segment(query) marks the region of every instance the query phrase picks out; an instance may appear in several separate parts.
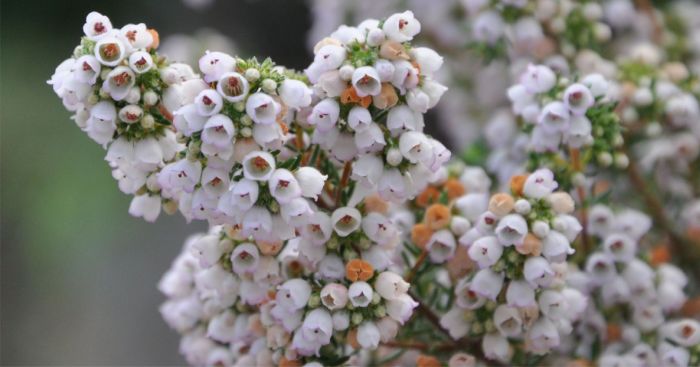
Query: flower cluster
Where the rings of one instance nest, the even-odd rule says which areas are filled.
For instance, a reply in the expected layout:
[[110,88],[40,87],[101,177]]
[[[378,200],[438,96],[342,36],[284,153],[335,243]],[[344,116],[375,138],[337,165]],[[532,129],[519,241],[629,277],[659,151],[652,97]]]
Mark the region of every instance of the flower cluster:
[[[572,265],[566,276],[567,284],[585,294],[589,301],[586,309],[571,335],[563,343],[564,349],[571,349],[574,354],[590,359],[597,359],[600,366],[627,365],[694,365],[699,362],[700,326],[695,320],[674,320],[669,318],[679,311],[687,299],[683,289],[689,283],[686,275],[676,266],[666,263],[660,263],[654,268],[640,257],[640,242],[651,226],[651,220],[641,212],[629,209],[615,213],[608,207],[600,204],[591,208],[588,219],[589,233],[599,244],[599,249],[591,253],[581,270]],[[608,345],[603,350],[595,345]]]
[[582,293],[565,285],[567,258],[576,251],[570,246],[581,230],[581,225],[572,214],[574,210],[574,201],[566,192],[555,191],[558,186],[551,171],[542,169],[529,175],[515,176],[510,183],[513,195],[502,193],[476,200],[467,196],[455,202],[461,212],[479,213],[472,227],[458,239],[459,245],[467,247],[469,258],[477,264],[478,270],[460,279],[455,286],[456,299],[453,308],[443,316],[441,322],[454,338],[481,337],[483,351],[486,358],[504,362],[523,363],[516,358],[516,350],[537,354],[544,354],[560,345],[560,340],[571,331],[572,325],[583,312],[587,301]]

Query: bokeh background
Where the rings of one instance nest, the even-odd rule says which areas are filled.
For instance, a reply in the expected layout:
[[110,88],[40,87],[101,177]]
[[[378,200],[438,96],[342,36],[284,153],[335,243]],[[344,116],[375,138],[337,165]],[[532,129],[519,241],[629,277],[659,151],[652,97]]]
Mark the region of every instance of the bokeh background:
[[177,351],[179,336],[168,329],[157,311],[163,299],[156,288],[157,281],[179,251],[187,235],[205,229],[202,223],[186,224],[180,216],[161,216],[153,226],[126,214],[130,198],[120,193],[103,158],[105,152],[76,127],[46,81],[59,63],[69,55],[80,40],[85,16],[93,9],[108,15],[115,26],[143,22],[159,31],[162,39],[174,33],[194,34],[206,26],[234,40],[236,49],[243,56],[254,55],[269,56],[281,64],[301,69],[311,60],[306,45],[306,33],[310,26],[307,4],[302,1],[280,0],[258,1],[219,1],[206,8],[193,8],[180,1],[169,0],[155,1],[57,1],[1,0],[0,47],[1,224],[0,365],[184,365]]

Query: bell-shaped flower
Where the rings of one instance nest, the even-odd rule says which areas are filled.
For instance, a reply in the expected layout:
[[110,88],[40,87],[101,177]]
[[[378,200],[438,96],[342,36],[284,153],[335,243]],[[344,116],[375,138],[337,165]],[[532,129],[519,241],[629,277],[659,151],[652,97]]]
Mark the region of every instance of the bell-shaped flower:
[[333,324],[331,315],[328,311],[321,308],[316,308],[307,314],[299,331],[305,340],[315,345],[322,346],[330,343],[333,331]]
[[331,216],[331,222],[336,233],[341,237],[345,237],[355,231],[361,226],[362,216],[358,209],[350,207],[341,207],[334,211]]
[[99,102],[90,109],[90,116],[87,122],[87,126],[86,131],[89,137],[99,144],[106,144],[112,140],[116,126],[117,112],[113,103],[106,101]]
[[339,309],[343,309],[346,305],[348,301],[348,289],[344,285],[337,283],[328,283],[321,289],[320,296],[322,304],[331,311]]
[[387,315],[398,322],[402,325],[409,320],[412,315],[414,308],[418,306],[418,302],[414,300],[407,294],[402,294],[397,297],[386,302]]
[[355,69],[352,76],[351,82],[356,92],[359,97],[372,96],[378,95],[381,90],[381,82],[377,72],[372,66],[364,66]]
[[185,159],[166,165],[158,175],[158,183],[164,191],[173,193],[182,191],[190,193],[194,191],[195,185],[199,183],[202,171],[202,164],[198,161],[190,161]]
[[398,234],[398,230],[391,220],[383,215],[375,212],[370,212],[362,220],[362,226],[363,232],[367,235],[369,239],[381,245],[390,243],[395,239]]
[[587,257],[585,266],[585,270],[596,284],[603,284],[614,277],[617,273],[615,266],[613,257],[610,254],[601,252],[596,252]]
[[559,332],[553,322],[546,318],[540,317],[531,327],[526,336],[526,340],[530,343],[532,350],[541,353],[547,352],[553,348],[557,347],[560,342]]
[[276,165],[274,157],[269,153],[261,151],[254,151],[247,154],[244,158],[242,164],[245,178],[256,181],[268,181],[275,170]]
[[331,130],[334,127],[338,120],[340,112],[340,107],[337,101],[331,98],[327,98],[316,104],[313,108],[307,119],[308,123],[317,127],[322,132]]
[[96,81],[100,74],[101,69],[101,65],[98,59],[92,55],[84,55],[76,60],[75,63],[76,66],[73,74],[75,79],[79,80],[80,82],[89,84],[94,85]]
[[438,54],[437,52],[432,49],[425,47],[411,47],[410,54],[420,67],[421,73],[425,75],[431,75],[438,71],[441,67],[443,63],[443,57]]
[[285,204],[294,199],[301,197],[302,190],[294,175],[289,170],[283,169],[276,169],[270,177],[268,184],[271,195],[281,204]]
[[393,76],[391,82],[396,88],[398,88],[401,94],[405,94],[407,90],[413,89],[418,86],[420,79],[419,71],[414,65],[407,61],[403,60],[399,60],[394,62],[395,71]]
[[602,97],[606,95],[608,91],[609,84],[607,80],[600,74],[594,73],[586,76],[581,80],[581,84],[587,87],[595,98]]
[[430,97],[420,88],[416,88],[409,90],[406,94],[406,101],[409,107],[413,110],[419,113],[426,113],[430,107]]
[[259,92],[249,96],[246,102],[246,112],[256,124],[275,124],[277,116],[281,110],[280,104],[273,99],[270,95]]
[[207,268],[214,266],[219,261],[221,257],[226,251],[230,251],[229,245],[223,241],[221,241],[217,235],[209,234],[197,238],[190,246],[190,250],[194,256],[198,259],[200,267]]
[[256,271],[260,260],[260,256],[258,248],[254,244],[248,243],[244,243],[236,246],[233,251],[230,258],[233,272],[239,275],[248,273],[252,273]]
[[399,169],[389,169],[384,171],[379,181],[377,190],[382,199],[397,203],[405,200],[412,195],[411,188],[412,183],[411,178],[407,175],[402,175]]
[[395,136],[407,130],[416,131],[422,131],[424,123],[420,114],[414,111],[409,107],[405,105],[399,105],[388,111],[386,122],[387,127],[392,133]]
[[635,257],[637,250],[637,242],[625,234],[610,234],[604,239],[603,246],[606,252],[610,253],[615,261],[620,262],[627,263]]
[[480,268],[486,268],[493,265],[501,258],[504,248],[497,238],[492,236],[485,236],[487,237],[482,237],[475,241],[469,247],[468,252],[469,256],[472,260],[476,261]]
[[106,35],[110,34],[113,28],[112,24],[109,18],[95,11],[92,11],[87,15],[86,20],[83,26],[83,30],[88,39],[96,41],[102,38]]
[[365,129],[372,124],[373,120],[369,110],[363,107],[359,106],[354,106],[348,114],[348,124],[353,130],[357,131],[361,131]]
[[375,291],[386,300],[390,300],[398,298],[398,297],[407,293],[410,286],[401,276],[393,272],[387,271],[380,273],[374,283]]
[[286,281],[281,285],[277,287],[277,292],[275,296],[276,303],[285,309],[291,311],[295,311],[305,307],[311,295],[312,290],[310,285],[305,279],[295,278]]
[[553,290],[545,290],[538,296],[538,303],[541,313],[552,321],[557,321],[567,317],[568,307],[565,298],[561,292]]
[[[341,78],[339,71],[335,70],[331,70],[321,74],[315,87],[321,89],[321,92],[325,92],[325,97],[332,98],[341,96],[343,92],[347,89],[347,82]],[[318,93],[320,97],[323,93]]]
[[223,159],[228,159],[233,153],[233,143],[236,131],[232,120],[227,116],[222,114],[218,114],[210,117],[204,125],[201,136],[202,144],[201,151],[205,154],[211,156],[218,155]]
[[350,317],[348,312],[344,311],[337,311],[332,314],[333,324],[333,328],[334,330],[338,330],[340,331],[345,330],[349,327],[350,321]]
[[681,319],[683,320],[673,321],[668,323],[662,327],[662,334],[675,343],[681,346],[689,348],[700,344],[700,324],[698,321],[691,319]]
[[573,148],[580,148],[591,143],[593,139],[592,134],[592,129],[590,120],[585,116],[573,116],[570,121],[570,126],[567,134],[565,140],[568,145]]
[[576,83],[569,86],[564,92],[563,101],[572,114],[578,116],[583,116],[586,112],[595,102],[595,99],[589,88],[582,84]]
[[544,168],[536,171],[529,175],[524,184],[523,189],[523,193],[527,198],[541,199],[548,195],[558,187],[558,183],[554,179],[554,174],[548,169]]
[[543,240],[543,244],[542,253],[547,260],[556,263],[560,263],[565,261],[567,256],[572,254],[576,251],[570,245],[569,240],[561,233],[552,230]]
[[333,230],[330,217],[323,212],[317,211],[312,214],[308,219],[307,224],[303,227],[302,232],[303,237],[308,240],[317,245],[321,245],[327,242],[331,237]]
[[294,176],[301,190],[301,195],[308,198],[315,199],[322,193],[325,182],[328,176],[323,174],[314,167],[301,167],[294,172]]
[[198,114],[202,116],[210,116],[218,114],[222,110],[224,103],[222,96],[216,91],[212,89],[205,89],[196,96],[194,100],[194,104],[196,108]]
[[155,42],[152,33],[147,28],[145,24],[141,23],[139,24],[128,24],[123,26],[119,31],[119,38],[132,49],[144,49],[151,46]]
[[382,130],[377,123],[371,123],[368,127],[355,133],[354,140],[355,145],[358,151],[364,154],[378,152],[382,150],[386,145],[386,141]]
[[426,135],[421,132],[415,131],[407,131],[400,136],[399,143],[399,148],[403,156],[411,163],[429,163],[433,156],[432,146]]
[[469,309],[471,310],[476,309],[484,305],[487,299],[471,289],[471,281],[468,280],[468,278],[464,278],[458,282],[455,288],[455,292],[456,298],[455,302],[458,307],[464,309]]
[[227,210],[222,210],[227,214],[232,215],[235,213],[244,212],[250,209],[257,201],[259,194],[259,187],[257,182],[246,179],[242,179],[231,186],[229,194],[222,197],[219,208],[227,208]]
[[362,348],[367,349],[376,349],[378,346],[381,338],[381,334],[379,329],[375,323],[370,321],[366,321],[360,324],[357,330],[357,341]]
[[228,172],[226,171],[209,166],[203,168],[201,181],[202,189],[211,196],[219,197],[228,191],[230,180]]
[[514,352],[507,338],[496,333],[491,333],[483,336],[482,344],[482,348],[484,355],[487,359],[496,360],[503,362],[509,362]]
[[194,133],[203,130],[204,124],[208,121],[208,117],[200,114],[194,104],[189,104],[175,111],[173,124],[177,130],[186,136],[190,136]]
[[433,233],[426,245],[426,251],[428,251],[430,259],[433,263],[442,263],[453,257],[456,249],[456,242],[453,234],[449,230],[445,229]]
[[112,99],[119,101],[124,100],[135,83],[135,76],[129,67],[119,66],[108,73],[107,77],[102,86],[102,89],[110,95]]
[[[237,61],[229,55],[221,52],[213,52],[207,51],[199,60],[198,64],[200,70],[204,75],[204,79],[207,83],[211,83],[217,81],[221,84],[222,80],[219,80],[226,74],[233,71]],[[247,80],[245,90],[247,91]],[[222,93],[225,98],[226,94]],[[240,79],[244,80],[246,79],[242,78]]]
[[443,315],[440,319],[440,324],[450,335],[453,339],[457,340],[467,335],[469,331],[470,327],[469,323],[464,319],[464,310],[457,307],[453,307],[452,309]]
[[152,57],[148,52],[142,51],[137,51],[132,53],[129,57],[129,66],[134,72],[138,74],[142,74],[147,72],[153,68],[154,64]]
[[502,245],[507,246],[520,244],[524,239],[528,232],[528,225],[524,218],[518,214],[509,214],[499,220],[495,230],[495,234]]
[[140,106],[136,105],[128,105],[119,110],[118,115],[120,120],[129,124],[137,122],[143,117],[143,110]]
[[512,280],[509,284],[506,293],[506,301],[509,306],[521,308],[536,306],[535,295],[535,290],[526,281],[520,280]]
[[421,31],[421,24],[414,16],[413,12],[409,11],[406,11],[402,13],[396,13],[388,17],[383,24],[382,28],[388,39],[398,42],[403,42],[410,41]]
[[361,185],[368,188],[375,187],[379,182],[383,172],[384,165],[382,159],[372,154],[366,154],[361,156],[352,163],[352,172],[351,176],[352,180],[357,182]]
[[284,221],[295,227],[305,225],[313,212],[307,200],[301,197],[296,197],[281,205],[280,212]]
[[126,52],[126,46],[119,40],[115,37],[111,36],[107,36],[98,40],[94,47],[95,52],[95,56],[104,66],[115,67],[124,59]]
[[348,290],[348,295],[351,302],[354,307],[367,307],[372,300],[373,296],[373,290],[371,286],[367,283],[363,281],[356,281],[351,284]]
[[392,80],[395,70],[395,66],[391,61],[383,59],[378,59],[374,65],[374,69],[376,70],[381,82],[384,83],[389,82]]
[[517,309],[506,305],[500,305],[494,310],[493,321],[495,326],[502,335],[508,337],[518,337],[522,332],[523,322],[520,314]]
[[161,207],[161,196],[144,194],[145,195],[134,196],[131,202],[128,210],[129,214],[135,217],[142,217],[149,222],[155,222],[160,213]]
[[478,271],[472,280],[470,289],[481,296],[492,300],[496,300],[496,298],[500,292],[503,285],[504,277],[504,273],[498,273],[489,268],[485,268]]
[[495,45],[498,40],[503,36],[506,27],[503,18],[495,11],[486,10],[478,14],[478,15],[472,24],[472,33],[476,41],[487,43],[489,45]]
[[524,262],[523,275],[526,281],[534,287],[546,287],[550,285],[553,280],[555,273],[549,263],[545,258],[538,256],[531,256]]
[[293,109],[299,109],[311,105],[312,95],[311,89],[306,84],[301,81],[292,79],[285,79],[279,87],[279,94],[284,104]]
[[245,213],[242,220],[243,234],[248,236],[253,235],[257,236],[261,234],[266,234],[271,232],[273,227],[272,222],[272,217],[270,213],[266,208],[259,206],[254,206]]
[[[235,72],[226,72],[217,77],[212,80],[218,80],[217,85],[217,91],[226,100],[233,103],[243,101],[246,97],[248,95],[249,87],[248,81],[241,75]],[[250,118],[253,118],[252,114]]]
[[538,118],[538,125],[546,132],[551,134],[565,131],[569,129],[571,119],[569,110],[565,104],[558,101],[553,101],[544,106]]
[[321,73],[331,70],[339,68],[346,59],[346,51],[344,47],[337,45],[329,44],[322,47],[318,50],[315,55],[313,64],[319,69]]
[[550,68],[544,65],[536,65],[530,64],[525,72],[520,79],[520,83],[525,86],[528,92],[534,94],[544,93],[552,89],[556,83],[556,75]]

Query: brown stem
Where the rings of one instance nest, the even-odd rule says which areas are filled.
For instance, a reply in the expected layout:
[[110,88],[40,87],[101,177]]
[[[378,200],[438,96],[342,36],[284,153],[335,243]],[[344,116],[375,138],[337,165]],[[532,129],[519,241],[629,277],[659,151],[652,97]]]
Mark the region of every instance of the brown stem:
[[[591,250],[591,242],[589,237],[587,228],[588,226],[587,220],[588,220],[586,196],[585,188],[582,186],[578,186],[576,190],[580,203],[580,222],[582,227],[581,236],[581,242],[584,254],[588,254]],[[570,153],[572,162],[572,166],[575,172],[582,172],[583,170],[579,149],[571,148]]]
[[342,195],[342,191],[348,183],[352,167],[352,163],[353,162],[349,161],[345,163],[341,179],[337,188],[336,187],[335,200],[335,204],[337,208],[340,204]]
[[654,7],[650,0],[635,0],[636,7],[640,10],[645,13],[652,23],[653,31],[652,39],[656,45],[661,45],[663,38],[663,29],[660,21],[658,18]]
[[411,281],[415,276],[419,268],[425,261],[429,252],[424,249],[419,256],[416,261],[414,265],[409,272],[405,277],[405,281],[409,283],[411,282]]

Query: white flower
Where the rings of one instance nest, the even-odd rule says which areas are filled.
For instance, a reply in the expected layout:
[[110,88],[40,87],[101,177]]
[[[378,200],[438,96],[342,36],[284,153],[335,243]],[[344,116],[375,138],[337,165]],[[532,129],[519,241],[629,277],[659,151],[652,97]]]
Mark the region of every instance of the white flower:
[[270,192],[275,199],[281,204],[285,204],[294,199],[301,197],[302,193],[302,190],[294,175],[289,170],[283,169],[278,169],[273,172],[268,183]]
[[246,105],[246,113],[251,117],[254,122],[261,124],[275,124],[277,116],[281,110],[281,106],[270,95],[263,93],[254,93],[247,98]]
[[461,338],[465,336],[469,331],[470,324],[464,320],[464,310],[457,307],[453,307],[452,309],[442,316],[440,320],[440,324],[443,328],[447,330],[452,338],[456,340]]
[[501,244],[505,246],[508,246],[521,243],[527,234],[528,230],[527,223],[523,217],[517,214],[509,214],[499,220],[495,230],[496,235]]
[[372,287],[367,283],[363,281],[358,281],[351,284],[348,290],[348,295],[353,306],[356,307],[367,307],[370,303],[372,301],[373,293]]
[[564,262],[567,256],[572,254],[576,251],[570,246],[569,240],[562,234],[556,231],[549,231],[549,233],[542,241],[542,253],[547,260],[556,263]]
[[296,278],[288,280],[281,285],[277,287],[277,292],[275,296],[275,299],[278,305],[290,311],[295,311],[303,308],[307,303],[310,297],[312,289],[308,282],[302,279]]
[[438,54],[437,52],[432,49],[425,47],[414,47],[410,49],[410,54],[415,61],[419,64],[421,71],[422,75],[431,75],[440,69],[443,63],[443,57]]
[[126,98],[130,90],[135,85],[135,75],[128,67],[120,66],[112,70],[108,75],[102,86],[102,89],[109,93],[112,98],[117,101],[120,101]]
[[361,347],[367,349],[375,349],[379,344],[381,337],[380,331],[374,322],[366,321],[359,325],[357,332],[357,340]]
[[371,123],[370,125],[361,131],[357,131],[353,138],[358,151],[365,153],[369,153],[381,151],[386,144],[383,131],[377,123]]
[[394,202],[401,202],[407,199],[412,193],[410,191],[412,182],[408,174],[404,175],[397,169],[387,169],[389,170],[384,170],[379,182],[377,190],[381,198]]
[[281,213],[282,217],[286,222],[295,227],[305,225],[310,217],[313,213],[308,201],[305,198],[297,197],[281,205]]
[[613,258],[608,253],[597,252],[588,256],[585,266],[585,271],[595,280],[597,284],[603,284],[616,275],[616,271]]
[[393,135],[397,135],[405,130],[422,131],[423,125],[422,115],[414,111],[409,107],[405,105],[399,105],[389,110],[387,115],[386,124]]
[[560,337],[555,325],[548,319],[541,317],[532,326],[527,334],[527,339],[531,344],[533,350],[539,352],[546,352],[559,345],[560,341]]
[[128,24],[123,26],[119,31],[119,36],[122,41],[133,49],[145,49],[153,44],[153,36],[148,30],[145,24],[142,23],[138,24]]
[[374,284],[375,291],[386,300],[390,300],[395,299],[402,295],[407,293],[410,286],[410,284],[403,280],[403,278],[394,272],[386,271],[379,274]]
[[531,256],[525,261],[523,271],[524,278],[534,287],[538,286],[543,287],[547,287],[553,280],[555,272],[551,267],[548,261],[542,257],[538,256]]
[[665,318],[662,310],[660,306],[654,304],[650,304],[642,307],[635,307],[632,316],[632,320],[637,327],[643,332],[648,332],[656,329],[663,324]]
[[91,55],[85,55],[75,60],[75,70],[73,74],[75,79],[83,83],[94,85],[98,76],[100,75],[101,67],[99,60],[95,57]]
[[692,347],[700,344],[700,324],[698,321],[691,319],[683,319],[676,321],[670,322],[662,327],[662,333],[673,342],[684,347]]
[[411,41],[415,35],[417,35],[421,29],[421,23],[416,19],[411,11],[404,11],[406,12],[394,14],[387,18],[383,24],[382,28],[388,39],[399,42]]
[[270,213],[266,208],[258,206],[254,206],[246,212],[243,218],[243,229],[242,233],[245,235],[259,235],[260,233],[267,234],[272,230],[272,217]]
[[342,44],[347,45],[351,43],[356,42],[361,44],[365,42],[365,38],[364,37],[365,31],[354,27],[350,27],[346,25],[340,25],[330,36],[331,38],[339,40]]
[[346,81],[342,79],[339,71],[333,70],[321,74],[315,87],[322,89],[317,93],[319,97],[323,97],[323,92],[325,92],[325,97],[336,97],[340,96],[347,87]]
[[503,252],[503,246],[496,237],[490,236],[480,238],[469,246],[468,252],[469,256],[472,260],[476,261],[480,268],[486,268],[492,266],[500,259]]
[[103,65],[113,67],[118,65],[125,57],[126,49],[123,43],[115,37],[108,36],[98,40],[94,48],[95,52],[95,56]]
[[151,56],[148,52],[142,51],[136,51],[129,56],[129,65],[132,70],[137,73],[140,74],[147,72],[153,68],[154,64],[153,60]]
[[345,266],[342,260],[336,255],[330,254],[332,255],[327,255],[319,262],[317,275],[318,274],[319,278],[324,279],[334,279],[336,280],[343,279],[345,275]]
[[398,333],[400,326],[398,322],[393,319],[389,317],[383,317],[376,322],[377,327],[380,333],[380,340],[383,342],[387,342],[391,341],[395,339]]
[[166,165],[158,175],[158,182],[164,191],[175,192],[184,191],[190,193],[194,190],[195,185],[199,183],[202,171],[202,164],[198,161],[193,162],[185,159]]
[[387,315],[398,322],[402,325],[409,320],[412,315],[413,309],[418,306],[418,303],[414,300],[407,294],[402,294],[395,298],[391,299],[386,302]]
[[301,327],[300,331],[304,340],[320,347],[329,343],[333,332],[333,325],[332,318],[329,312],[321,308],[316,308],[307,314]]
[[608,91],[608,82],[602,75],[598,74],[589,74],[581,80],[581,84],[582,84],[588,88],[594,97],[601,97],[605,95]]
[[558,101],[554,101],[545,105],[540,113],[537,121],[540,127],[546,132],[550,134],[566,131],[570,125],[570,114],[569,110],[565,104]]
[[432,145],[426,136],[422,132],[414,131],[407,131],[400,136],[399,143],[399,148],[403,156],[411,163],[428,163],[433,157]]
[[487,359],[496,360],[503,362],[508,362],[513,354],[513,350],[507,338],[496,333],[483,335],[482,347],[484,354]]
[[573,116],[570,121],[570,127],[568,131],[568,135],[566,137],[566,141],[569,146],[573,148],[580,148],[592,142],[592,134],[591,136],[592,129],[590,120],[585,116]]
[[475,40],[486,43],[493,46],[503,35],[505,30],[505,25],[501,16],[496,11],[484,11],[478,15],[472,24],[472,32]]
[[362,220],[362,226],[363,232],[367,235],[369,239],[380,244],[388,244],[395,240],[398,235],[398,230],[391,220],[381,214],[374,212],[367,214]]
[[88,14],[86,18],[85,24],[83,26],[83,32],[89,39],[94,41],[102,38],[106,35],[110,34],[113,28],[110,20],[108,17],[101,14],[99,12],[93,11]]
[[348,124],[353,130],[357,131],[361,131],[365,129],[373,122],[372,117],[368,109],[364,108],[360,106],[354,106],[348,114]]
[[173,124],[179,132],[186,136],[190,136],[194,133],[202,130],[208,119],[207,117],[200,114],[194,104],[189,104],[175,111]]
[[232,215],[244,212],[253,207],[258,198],[259,192],[259,187],[256,181],[246,179],[242,179],[234,184],[229,190],[228,194],[223,196],[219,204],[219,207],[225,214]]
[[332,317],[333,321],[333,326],[334,330],[338,330],[340,331],[345,330],[349,327],[350,319],[349,313],[345,311],[338,311],[333,313]]
[[687,301],[687,297],[683,290],[681,286],[668,282],[663,282],[658,286],[657,290],[659,302],[660,305],[665,312],[671,312],[679,310]]
[[343,309],[346,305],[348,301],[348,292],[347,288],[343,285],[338,283],[330,283],[325,285],[322,289],[320,293],[321,303],[330,310]]
[[379,59],[374,63],[374,68],[377,72],[379,76],[381,82],[389,82],[393,79],[394,71],[395,73],[395,68],[394,64],[390,61],[385,59]]
[[[235,72],[226,72],[219,75],[217,71],[217,78],[213,78],[213,80],[217,80],[217,91],[226,100],[233,103],[243,101],[247,96],[249,89],[249,85],[247,79],[241,75]],[[248,111],[247,113],[253,118],[253,116]],[[248,105],[246,103],[246,110]]]
[[154,222],[160,214],[161,206],[161,198],[157,195],[153,195],[143,194],[145,195],[134,196],[128,210],[129,214],[135,217],[142,217],[149,222]]
[[420,79],[419,70],[411,63],[405,60],[399,60],[393,62],[395,69],[391,82],[394,86],[400,90],[401,94],[405,94],[407,90],[414,88],[419,84]]
[[242,163],[243,165],[244,175],[246,179],[257,181],[266,181],[270,179],[275,169],[275,159],[270,153],[259,151],[254,151],[247,154],[244,158]]
[[509,282],[508,288],[506,292],[506,301],[509,306],[516,307],[531,307],[536,305],[535,296],[535,290],[525,281],[520,280],[514,281],[516,280]]
[[496,300],[496,298],[500,292],[503,285],[504,277],[504,273],[498,273],[489,268],[484,268],[477,272],[472,280],[470,289],[481,296],[492,300]]
[[244,243],[236,246],[230,257],[232,265],[232,270],[237,274],[252,273],[256,271],[260,259],[260,255],[257,247],[250,243]]
[[681,269],[674,265],[666,263],[660,265],[657,269],[657,274],[661,282],[668,282],[676,285],[682,288],[688,284],[688,278],[684,272]]
[[516,337],[520,335],[522,331],[522,319],[517,309],[504,305],[500,305],[494,310],[493,321],[495,326],[502,335],[508,337]]
[[214,90],[210,89],[205,89],[196,96],[194,100],[194,104],[198,113],[203,116],[211,116],[219,113],[223,107],[223,99],[221,95]]
[[528,92],[535,94],[542,93],[548,91],[554,87],[556,82],[556,75],[550,68],[544,65],[535,65],[529,64],[525,73],[520,77],[520,82],[524,85]]
[[331,130],[335,125],[338,120],[340,112],[340,107],[337,101],[331,98],[327,98],[316,104],[307,119],[308,123],[316,126],[318,130],[322,132]]
[[554,175],[550,170],[545,168],[546,169],[540,169],[529,175],[524,184],[523,193],[526,197],[538,199],[543,198],[555,190],[558,186],[557,182],[554,179]]
[[332,44],[329,44],[322,47],[316,52],[313,64],[311,65],[316,65],[323,72],[331,70],[336,69],[342,65],[346,58],[346,51],[344,47]]
[[380,78],[377,72],[373,67],[367,66],[363,66],[354,70],[351,81],[354,88],[355,88],[356,92],[359,97],[372,96],[378,95],[381,91],[381,83]]
[[363,154],[353,162],[351,178],[364,187],[371,188],[378,184],[383,173],[383,164],[382,159],[373,154]]
[[218,155],[223,159],[228,159],[233,153],[233,143],[236,131],[233,122],[228,116],[222,114],[218,114],[210,117],[204,125],[201,136],[202,144],[201,149],[204,154],[212,156],[214,155]]
[[302,235],[308,240],[317,245],[321,245],[328,241],[332,234],[331,218],[325,213],[318,211],[309,217],[307,223],[302,230]]
[[86,129],[88,136],[99,144],[105,144],[111,141],[115,130],[116,130],[116,123],[117,113],[113,103],[106,101],[99,102],[90,109],[90,116],[87,122],[87,127]]
[[311,104],[312,94],[311,90],[302,81],[291,79],[284,80],[279,88],[279,95],[283,102],[289,107],[293,109],[298,109],[309,106]]
[[450,259],[454,255],[456,248],[456,242],[454,236],[447,228],[434,233],[426,245],[426,249],[429,253],[431,261],[435,263],[442,263]]
[[428,108],[432,108],[435,107],[442,97],[443,95],[448,89],[447,87],[431,79],[425,79],[421,88],[421,89],[428,97]]
[[660,365],[667,366],[680,367],[684,367],[689,366],[690,360],[690,353],[687,349],[680,347],[670,347],[670,345],[667,349],[660,353]]
[[356,209],[351,207],[341,207],[334,211],[331,216],[331,222],[336,233],[341,237],[345,237],[359,228],[361,224],[362,216],[360,212]]
[[603,245],[604,250],[611,254],[615,261],[626,263],[634,258],[637,250],[637,243],[631,238],[624,234],[611,234],[605,238]]
[[543,315],[553,321],[557,321],[566,318],[569,310],[565,299],[562,293],[552,290],[545,290],[538,296],[538,304]]
[[599,204],[593,206],[589,212],[588,217],[588,230],[591,234],[601,236],[605,236],[613,225],[614,215],[612,211],[609,207]]
[[210,234],[208,235],[198,237],[190,246],[190,250],[199,261],[199,265],[204,268],[209,268],[217,263],[225,251],[229,250],[226,243],[222,243],[217,235]]
[[576,83],[569,86],[564,92],[563,100],[565,104],[569,109],[573,115],[581,116],[585,114],[588,109],[595,103],[594,97],[590,90],[585,85]]
[[[221,84],[224,75],[234,70],[237,61],[231,56],[221,52],[213,52],[207,51],[199,60],[199,69],[204,75],[204,79],[208,84],[217,80]],[[240,77],[240,74],[234,73],[230,73],[236,75]],[[245,90],[247,90],[247,81],[245,82],[246,87]],[[246,79],[241,77],[240,79],[244,80]],[[227,94],[222,93],[225,97]]]

